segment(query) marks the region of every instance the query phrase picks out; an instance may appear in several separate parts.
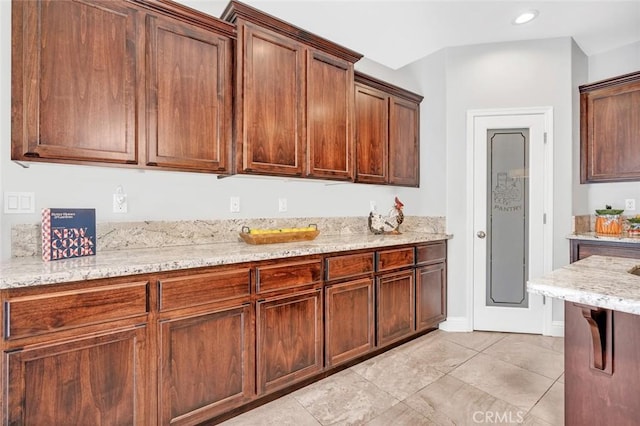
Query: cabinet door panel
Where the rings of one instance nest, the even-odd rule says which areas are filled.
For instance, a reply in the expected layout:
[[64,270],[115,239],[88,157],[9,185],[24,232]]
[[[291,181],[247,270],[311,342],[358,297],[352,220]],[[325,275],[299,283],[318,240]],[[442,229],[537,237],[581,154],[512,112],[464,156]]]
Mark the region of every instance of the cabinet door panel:
[[392,97],[390,104],[389,167],[389,183],[394,184],[408,186],[419,186],[419,148],[418,144],[419,132],[419,105],[415,103]]
[[146,424],[147,401],[145,387],[147,386],[145,348],[145,326],[97,337],[81,339],[38,348],[21,350],[6,354],[8,374],[7,390],[8,424],[43,425],[68,424],[89,425],[119,425]]
[[65,1],[13,1],[13,38],[16,42],[13,57],[13,105],[14,109],[12,159],[33,157],[129,163],[136,163],[136,75],[139,60],[136,45],[137,11],[123,2]]
[[581,183],[617,181],[640,180],[640,147],[637,142],[640,135],[640,83],[638,74],[628,83],[622,83],[586,92],[581,95],[581,129],[582,170]]
[[391,343],[409,335],[414,332],[414,270],[409,270],[397,273],[384,275],[377,278],[377,345],[381,347]]
[[447,256],[447,245],[446,240],[441,242],[430,243],[416,247],[416,264],[424,264],[439,263],[445,261]]
[[243,80],[241,137],[242,145],[242,171],[248,171],[290,175],[301,175],[304,155],[303,149],[304,109],[304,50],[303,46],[287,38],[246,23],[244,30],[244,41],[245,45],[242,76]]
[[35,294],[15,297],[10,297],[5,300],[6,314],[5,339],[10,340],[84,326],[147,314],[148,281],[135,282],[109,285],[91,288]]
[[311,376],[321,371],[323,367],[322,355],[323,351],[323,330],[322,289],[316,289],[289,296],[277,297],[256,302],[257,358],[256,362],[257,370],[257,386],[258,394],[263,394],[283,387],[303,378]]
[[247,401],[253,394],[253,339],[251,315],[251,306],[248,302],[246,306],[234,307],[193,317],[162,321],[160,328],[160,377],[159,381],[161,388],[160,411],[162,424],[190,424],[210,418]]
[[415,262],[415,251],[413,247],[408,247],[404,248],[395,248],[377,252],[377,271],[380,272],[411,266],[413,266]]
[[388,174],[388,108],[389,96],[381,91],[356,84],[355,95],[355,121],[356,143],[356,181],[370,183],[386,183]]
[[417,330],[421,330],[433,327],[446,318],[446,263],[440,263],[422,267],[416,270],[416,326]]
[[231,41],[227,38],[194,26],[167,19],[147,16],[147,53],[149,60],[147,64],[147,113],[148,125],[147,164],[186,169],[197,169],[217,172],[226,170],[231,140]]
[[373,279],[368,278],[329,286],[325,290],[325,307],[326,311],[325,322],[326,363],[328,367],[347,361],[372,350],[375,344],[374,337],[374,290]]
[[353,65],[346,61],[310,50],[307,61],[307,134],[308,176],[341,179],[353,179],[353,159],[354,143],[351,123],[353,111]]

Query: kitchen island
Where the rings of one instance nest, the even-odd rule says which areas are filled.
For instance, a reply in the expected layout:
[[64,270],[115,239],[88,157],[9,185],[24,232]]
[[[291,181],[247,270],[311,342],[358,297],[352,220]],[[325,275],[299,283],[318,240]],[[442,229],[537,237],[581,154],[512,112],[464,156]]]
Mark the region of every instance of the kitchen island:
[[528,291],[564,300],[565,306],[565,425],[637,425],[640,421],[640,408],[638,401],[640,384],[640,260],[601,256],[591,256],[558,269],[545,276],[528,281]]

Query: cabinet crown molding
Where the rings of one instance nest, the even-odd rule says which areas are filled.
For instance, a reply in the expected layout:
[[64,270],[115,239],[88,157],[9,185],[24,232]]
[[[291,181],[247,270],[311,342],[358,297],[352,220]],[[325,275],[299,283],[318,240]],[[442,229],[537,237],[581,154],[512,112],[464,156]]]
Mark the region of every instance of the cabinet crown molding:
[[227,22],[234,23],[239,19],[245,20],[285,35],[295,40],[327,53],[331,54],[352,63],[354,63],[361,59],[363,55],[359,53],[330,41],[263,12],[250,6],[238,1],[233,0],[227,5],[220,18]]
[[584,93],[599,89],[623,84],[636,82],[640,81],[640,71],[636,71],[631,73],[622,75],[599,81],[579,86],[579,92]]
[[395,96],[400,97],[413,102],[420,103],[424,98],[423,96],[399,87],[361,72],[355,71],[354,74],[354,82],[364,84],[391,94]]

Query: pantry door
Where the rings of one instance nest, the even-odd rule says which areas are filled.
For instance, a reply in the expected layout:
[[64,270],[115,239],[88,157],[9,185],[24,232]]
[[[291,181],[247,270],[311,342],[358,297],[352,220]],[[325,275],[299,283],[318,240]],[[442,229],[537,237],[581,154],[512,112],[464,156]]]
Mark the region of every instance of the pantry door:
[[545,252],[552,242],[545,241],[547,216],[545,209],[546,191],[545,173],[548,167],[545,139],[545,114],[480,115],[473,117],[473,207],[473,329],[478,330],[531,333],[543,333],[543,296],[530,294],[526,290],[526,283],[529,277],[542,275],[545,271]]

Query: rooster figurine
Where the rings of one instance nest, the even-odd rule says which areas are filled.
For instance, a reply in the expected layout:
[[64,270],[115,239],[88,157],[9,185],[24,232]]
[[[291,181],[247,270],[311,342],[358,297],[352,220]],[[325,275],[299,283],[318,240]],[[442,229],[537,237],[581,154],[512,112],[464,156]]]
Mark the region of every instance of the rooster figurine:
[[373,211],[370,212],[368,220],[368,225],[371,232],[375,234],[400,234],[399,227],[404,219],[403,208],[404,204],[396,197],[394,206],[386,216],[380,214]]

